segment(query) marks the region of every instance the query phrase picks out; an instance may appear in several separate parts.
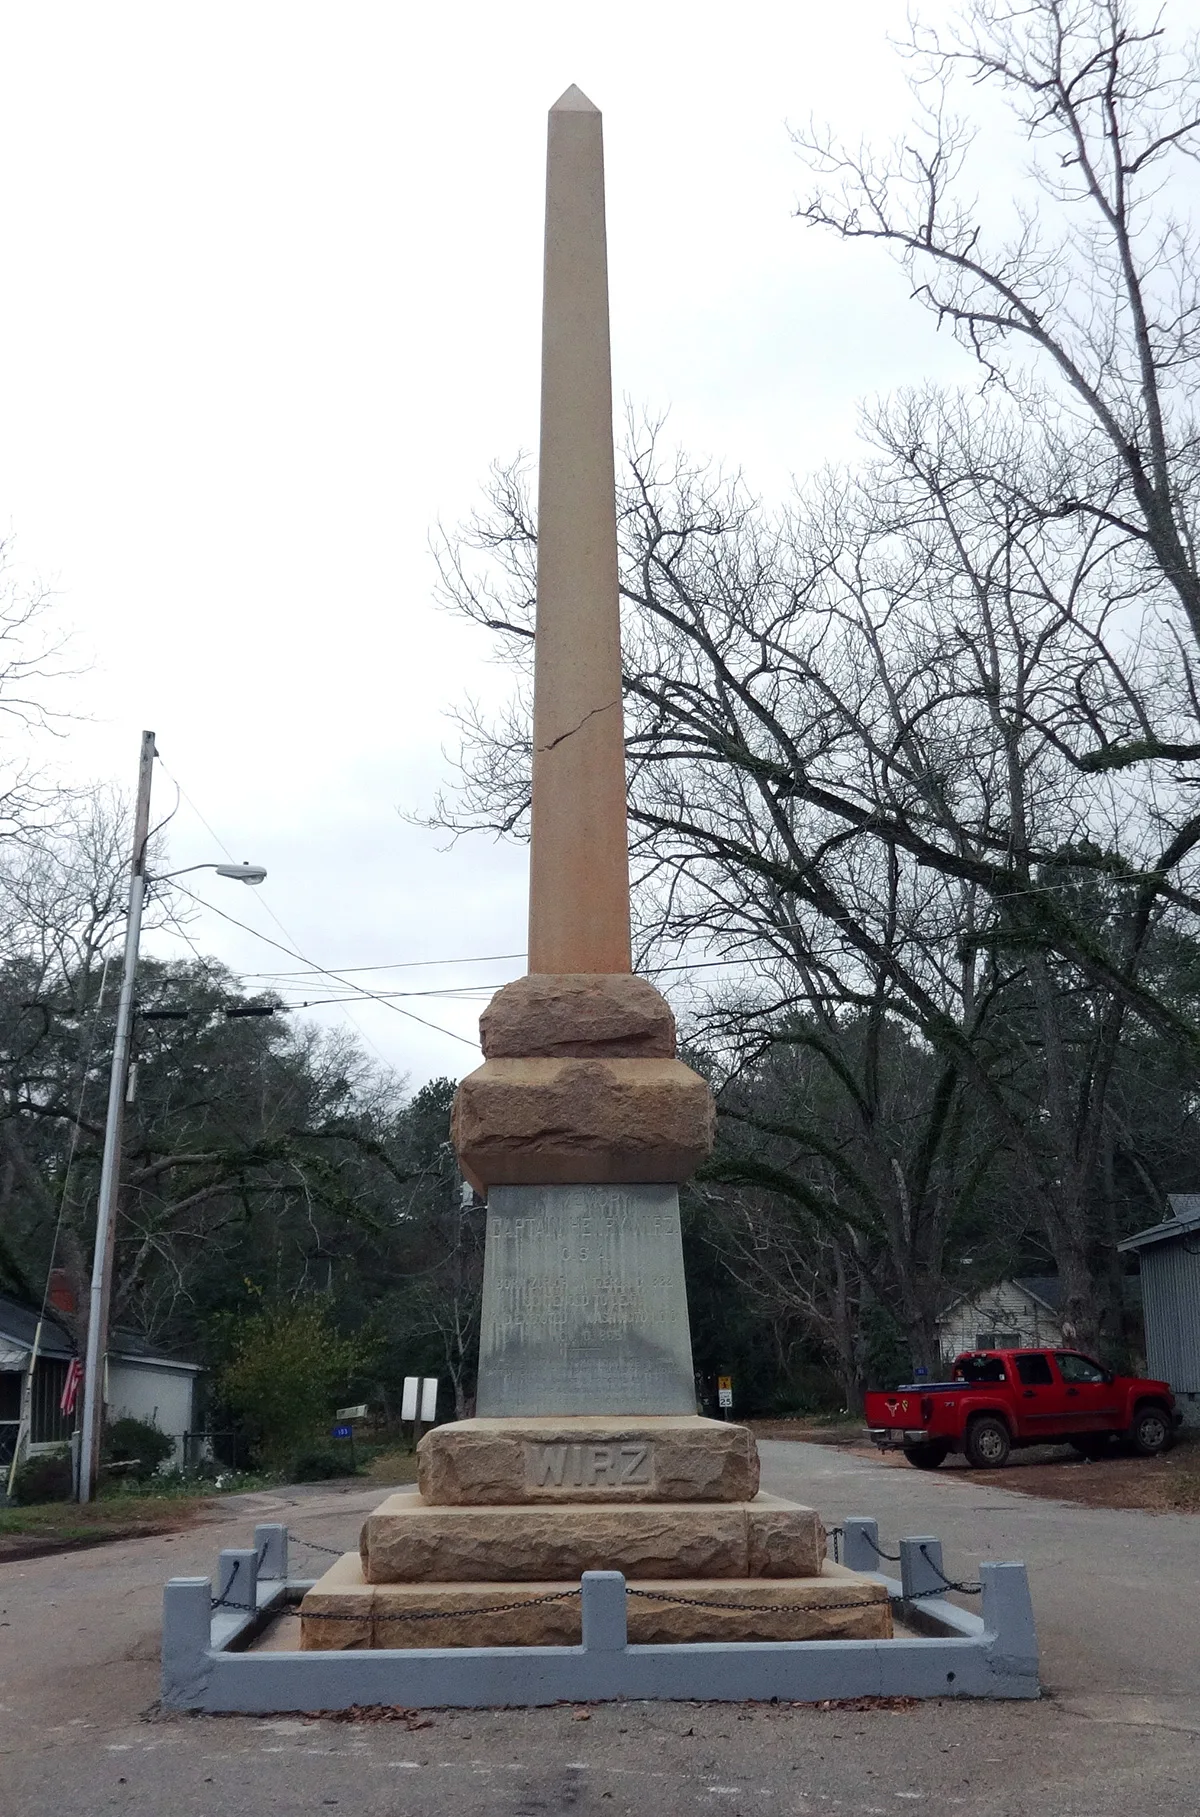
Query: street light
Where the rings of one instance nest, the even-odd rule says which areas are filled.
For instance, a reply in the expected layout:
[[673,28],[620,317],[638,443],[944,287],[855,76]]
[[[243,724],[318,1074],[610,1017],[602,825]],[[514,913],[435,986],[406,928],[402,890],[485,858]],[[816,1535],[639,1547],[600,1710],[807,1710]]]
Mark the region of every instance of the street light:
[[[98,1480],[102,1402],[102,1369],[106,1349],[115,1235],[115,1210],[120,1171],[122,1126],[133,1019],[133,1000],[142,911],[148,882],[146,863],[152,771],[156,753],[154,733],[146,730],[142,736],[121,992],[118,1002],[98,1200],[83,1388],[84,1392],[77,1495],[82,1503],[91,1500]],[[187,870],[213,868],[218,874],[256,886],[265,879],[266,869],[251,864],[209,864],[189,866]],[[185,874],[183,870],[158,880]]]
[[176,877],[202,869],[213,869],[218,876],[243,882],[248,885],[257,886],[265,880],[267,873],[266,868],[248,863],[218,863],[208,862],[196,864],[154,879],[155,882],[163,882],[171,880]]

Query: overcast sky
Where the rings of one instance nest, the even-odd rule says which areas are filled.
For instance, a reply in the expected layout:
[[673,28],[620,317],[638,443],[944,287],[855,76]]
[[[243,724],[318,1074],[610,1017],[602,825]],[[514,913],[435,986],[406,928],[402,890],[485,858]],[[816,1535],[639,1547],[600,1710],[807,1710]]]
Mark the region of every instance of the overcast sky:
[[[855,137],[899,127],[909,104],[887,31],[903,22],[897,0],[728,4],[699,0],[377,3],[55,4],[10,0],[0,11],[0,521],[18,578],[52,587],[89,668],[78,702],[90,718],[51,754],[72,778],[134,783],[140,728],[154,728],[169,776],[186,792],[168,834],[173,865],[246,857],[269,867],[261,893],[199,874],[208,901],[325,967],[424,966],[353,974],[380,989],[428,991],[516,976],[524,947],[526,853],[471,839],[452,851],[399,816],[427,806],[446,776],[447,708],[467,690],[492,695],[505,684],[478,637],[434,610],[430,531],[473,508],[490,462],[536,444],[545,110],[574,81],[605,113],[615,396],[669,415],[671,438],[737,467],[770,499],[822,459],[853,454],[859,400],[923,378],[970,379],[965,359],[908,298],[903,277],[875,255],[838,245],[791,218],[806,181],[787,132],[815,111]],[[352,1011],[356,1027],[412,1084],[477,1063],[470,1046],[372,1003]],[[208,911],[189,930],[198,946],[240,969],[276,972],[292,962]],[[472,1042],[480,1004],[428,997],[398,1003]],[[160,769],[153,817],[169,812],[176,791]],[[186,950],[156,934],[154,951]]]

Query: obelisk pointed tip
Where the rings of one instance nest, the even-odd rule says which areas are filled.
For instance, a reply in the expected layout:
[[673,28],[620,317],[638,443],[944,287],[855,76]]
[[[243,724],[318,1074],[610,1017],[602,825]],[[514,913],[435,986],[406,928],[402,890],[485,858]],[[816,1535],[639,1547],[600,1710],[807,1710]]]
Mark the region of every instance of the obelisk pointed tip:
[[572,84],[556,102],[550,110],[551,113],[572,112],[599,113],[599,109],[595,105],[576,85]]

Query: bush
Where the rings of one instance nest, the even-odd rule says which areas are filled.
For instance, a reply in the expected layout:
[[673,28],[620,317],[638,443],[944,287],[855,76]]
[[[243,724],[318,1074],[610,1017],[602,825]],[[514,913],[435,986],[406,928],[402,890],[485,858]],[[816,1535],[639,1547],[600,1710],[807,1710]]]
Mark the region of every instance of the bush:
[[290,1475],[292,1481],[299,1482],[323,1481],[354,1474],[348,1452],[320,1451],[303,1452],[296,1457]]
[[115,1474],[141,1481],[149,1480],[174,1452],[174,1440],[153,1424],[130,1417],[125,1417],[112,1422],[105,1430],[102,1452],[102,1462],[130,1466]]
[[223,1399],[261,1435],[262,1456],[270,1469],[283,1471],[294,1457],[315,1440],[331,1414],[338,1393],[346,1389],[359,1361],[359,1348],[328,1327],[323,1308],[311,1299],[294,1304],[273,1306],[244,1321],[238,1333],[232,1357],[221,1373],[218,1386]]
[[70,1500],[73,1492],[73,1476],[70,1452],[64,1449],[29,1457],[17,1470],[13,1487],[13,1499],[20,1505]]

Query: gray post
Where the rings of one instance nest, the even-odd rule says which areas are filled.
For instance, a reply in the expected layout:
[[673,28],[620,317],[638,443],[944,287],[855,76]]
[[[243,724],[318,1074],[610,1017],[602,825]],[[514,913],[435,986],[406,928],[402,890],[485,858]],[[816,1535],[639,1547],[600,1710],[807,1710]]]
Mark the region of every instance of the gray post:
[[880,1558],[876,1549],[878,1545],[878,1526],[875,1519],[864,1517],[847,1517],[843,1522],[843,1561],[847,1568],[855,1571],[877,1573],[883,1570],[885,1561]]
[[621,1652],[628,1645],[625,1577],[618,1571],[586,1571],[581,1581],[582,1619],[583,1649],[594,1652]]
[[258,1552],[253,1549],[224,1549],[219,1555],[219,1566],[217,1586],[217,1601],[227,1607],[255,1610],[257,1605],[257,1584]]
[[987,1562],[980,1565],[984,1627],[996,1637],[989,1656],[992,1667],[1004,1675],[1037,1681],[1039,1662],[1037,1637],[1025,1564],[1016,1562]]
[[[941,1541],[932,1536],[901,1538],[899,1543],[900,1557],[900,1574],[903,1596],[907,1598],[932,1592],[944,1593],[946,1587],[937,1573],[943,1566]],[[938,1567],[936,1572],[930,1565]]]
[[133,1022],[133,1000],[138,960],[141,918],[146,886],[146,859],[155,741],[153,731],[142,731],[121,990],[118,1001],[97,1206],[97,1218],[85,1353],[78,1498],[82,1503],[94,1498],[99,1471],[105,1361],[121,1160],[122,1129]]
[[198,1702],[209,1675],[208,1651],[210,1636],[211,1581],[205,1578],[178,1578],[168,1581],[164,1590],[161,1668],[161,1695],[164,1706],[189,1707]]
[[288,1575],[288,1527],[280,1523],[265,1523],[256,1525],[254,1532],[254,1543],[257,1560],[257,1576],[263,1580],[286,1580]]

